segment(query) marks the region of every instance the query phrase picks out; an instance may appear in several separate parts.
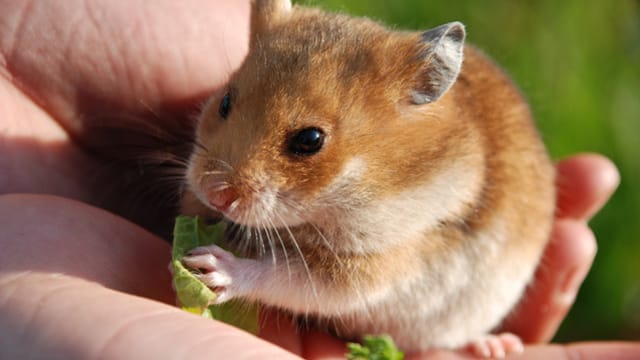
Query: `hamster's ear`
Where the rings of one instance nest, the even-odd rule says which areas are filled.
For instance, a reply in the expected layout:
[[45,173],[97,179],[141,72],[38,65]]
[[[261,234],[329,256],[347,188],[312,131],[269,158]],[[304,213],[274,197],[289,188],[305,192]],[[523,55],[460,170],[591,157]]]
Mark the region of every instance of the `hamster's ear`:
[[425,64],[421,68],[417,84],[412,93],[412,102],[419,105],[435,101],[443,95],[453,84],[456,80],[462,65],[465,34],[465,29],[463,24],[459,22],[452,22],[436,27],[421,34],[420,42],[421,48],[420,59]]
[[252,37],[264,30],[272,23],[288,15],[291,11],[292,5],[290,0],[251,0],[251,29]]

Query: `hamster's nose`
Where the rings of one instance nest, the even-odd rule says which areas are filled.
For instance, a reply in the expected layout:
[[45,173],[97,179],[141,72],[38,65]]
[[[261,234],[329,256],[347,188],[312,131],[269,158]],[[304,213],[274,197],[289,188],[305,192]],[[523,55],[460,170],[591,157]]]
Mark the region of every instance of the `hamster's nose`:
[[229,187],[221,190],[211,191],[207,192],[207,198],[211,206],[217,210],[221,212],[227,212],[232,204],[238,199],[238,195],[236,191],[233,187]]

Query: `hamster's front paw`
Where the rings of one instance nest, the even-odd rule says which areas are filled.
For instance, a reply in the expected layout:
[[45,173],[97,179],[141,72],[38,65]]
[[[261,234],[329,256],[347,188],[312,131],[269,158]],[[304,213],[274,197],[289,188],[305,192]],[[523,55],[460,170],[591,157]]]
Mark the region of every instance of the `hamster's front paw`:
[[233,254],[215,245],[200,247],[191,250],[182,260],[186,267],[199,271],[195,276],[217,294],[216,303],[219,304],[227,301],[235,296],[233,274],[237,264],[238,260]]

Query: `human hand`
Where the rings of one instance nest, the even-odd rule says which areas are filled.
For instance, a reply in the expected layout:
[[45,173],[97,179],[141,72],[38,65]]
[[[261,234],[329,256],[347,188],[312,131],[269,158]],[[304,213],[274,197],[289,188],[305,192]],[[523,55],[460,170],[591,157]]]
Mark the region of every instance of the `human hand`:
[[[311,359],[343,358],[345,350],[343,343],[325,334],[314,332],[300,334],[285,318],[263,318],[262,337],[281,347],[277,347],[219,323],[184,313],[169,305],[174,300],[166,265],[169,260],[168,244],[131,223],[94,207],[57,197],[26,195],[5,195],[0,198],[0,216],[3,235],[0,267],[0,357],[68,358],[121,357],[187,358],[194,359],[215,355],[237,358],[252,357],[285,359],[296,354]],[[594,238],[584,223],[606,200],[617,182],[617,173],[609,162],[599,157],[588,155],[575,157],[559,163],[558,170],[570,190],[561,190],[559,218],[554,235],[545,255],[545,266],[539,271],[529,296],[503,330],[514,331],[530,342],[542,342],[548,340],[571,304],[580,283],[589,266],[595,250]],[[640,346],[632,344],[595,343],[563,346],[558,345],[527,347],[524,356],[567,356],[579,352],[585,358],[610,358],[614,354],[631,358],[640,354]],[[421,356],[425,358],[457,358],[465,355],[453,352],[435,351]],[[577,274],[569,281],[561,274]]]
[[[96,194],[123,174],[116,169],[93,182],[86,180],[102,163],[92,152],[114,139],[101,132],[105,122],[125,128],[144,122],[168,133],[186,120],[185,110],[224,83],[228,74],[239,64],[246,49],[248,1],[186,1],[176,5],[171,1],[90,2],[68,1],[63,3],[37,2],[30,4],[0,0],[0,75],[0,126],[4,129],[0,165],[0,193],[26,192],[55,194],[97,204]],[[246,355],[282,358],[286,355],[276,348],[222,324],[202,320],[150,299],[170,303],[172,298],[165,269],[169,252],[166,243],[128,222],[90,206],[55,197],[10,195],[0,199],[3,234],[0,243],[0,332],[1,357],[19,358],[26,354],[48,358],[125,357],[202,357],[227,351],[236,358]],[[322,334],[297,335],[289,325],[267,322],[263,336],[296,354],[313,357],[343,356],[344,345]],[[544,340],[564,314],[557,310],[553,325],[542,316],[527,340]],[[539,276],[554,285],[551,260],[549,276]],[[533,302],[522,309],[539,308],[540,303]],[[125,194],[116,194],[117,201],[125,201]],[[551,253],[569,255],[561,248]],[[173,122],[163,121],[172,114]]]

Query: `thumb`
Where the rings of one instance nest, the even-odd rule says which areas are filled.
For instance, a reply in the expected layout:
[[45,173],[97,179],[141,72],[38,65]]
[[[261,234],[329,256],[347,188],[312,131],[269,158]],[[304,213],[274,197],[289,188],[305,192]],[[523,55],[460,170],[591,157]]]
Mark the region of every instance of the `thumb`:
[[221,323],[189,314],[167,304],[173,297],[170,291],[170,280],[166,266],[169,260],[169,249],[166,243],[135,225],[102,210],[77,202],[57,197],[36,195],[0,195],[0,249],[0,358],[71,359],[103,358],[112,359],[139,358],[167,359],[244,358],[279,359],[296,358],[289,353],[254,336]]

